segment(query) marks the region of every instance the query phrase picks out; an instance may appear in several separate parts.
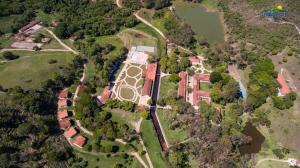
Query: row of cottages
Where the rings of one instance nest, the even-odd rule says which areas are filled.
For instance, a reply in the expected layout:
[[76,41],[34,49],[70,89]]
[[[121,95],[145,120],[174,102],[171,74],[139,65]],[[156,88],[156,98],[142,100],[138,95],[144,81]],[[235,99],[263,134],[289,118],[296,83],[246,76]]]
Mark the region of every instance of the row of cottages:
[[281,73],[279,75],[278,73],[277,80],[280,86],[278,89],[278,96],[284,96],[292,92],[291,91],[291,90],[284,77]]
[[153,85],[156,77],[157,68],[157,64],[155,63],[150,63],[152,64],[148,64],[146,69],[143,70],[143,75],[145,78],[144,84],[142,92],[142,96],[146,96],[150,98],[152,94]]
[[70,118],[69,120],[69,115],[67,109],[66,110],[69,93],[67,89],[65,89],[61,91],[58,96],[59,100],[58,101],[58,106],[59,110],[57,112],[57,117],[59,121],[60,129],[64,130],[64,136],[69,140],[75,137],[73,144],[78,147],[81,148],[84,146],[86,142],[86,138],[80,135],[76,136],[78,133],[78,131],[73,127]]

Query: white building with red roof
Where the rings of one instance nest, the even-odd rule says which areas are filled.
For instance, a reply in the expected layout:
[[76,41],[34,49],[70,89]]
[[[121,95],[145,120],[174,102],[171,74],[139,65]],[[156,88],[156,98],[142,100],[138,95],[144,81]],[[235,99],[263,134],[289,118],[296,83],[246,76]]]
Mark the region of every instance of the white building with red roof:
[[279,72],[277,79],[278,82],[280,86],[278,89],[279,93],[278,91],[278,96],[284,96],[292,92],[291,91],[291,90],[289,86],[286,81],[286,80],[282,74],[280,73]]
[[100,97],[99,95],[97,98],[102,104],[106,104],[104,103],[109,99],[111,95],[111,91],[109,86],[106,86],[103,91]]

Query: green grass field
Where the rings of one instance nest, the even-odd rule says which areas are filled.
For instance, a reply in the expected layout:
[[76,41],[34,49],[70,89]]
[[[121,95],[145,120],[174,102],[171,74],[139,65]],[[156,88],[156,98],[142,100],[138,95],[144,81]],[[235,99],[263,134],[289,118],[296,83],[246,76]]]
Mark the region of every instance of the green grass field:
[[177,95],[178,91],[178,89],[177,84],[173,83],[174,82],[169,81],[169,77],[167,75],[166,77],[162,77],[161,80],[160,88],[159,97],[161,99],[169,97],[172,95]]
[[200,85],[200,90],[209,91],[210,85],[210,84],[205,82],[201,82]]
[[9,46],[13,43],[13,39],[12,35],[14,34],[8,33],[6,34],[5,34],[1,36],[0,37],[0,47],[2,48],[6,48],[11,47]]
[[172,119],[173,119],[172,117],[176,115],[176,113],[172,113],[172,111],[170,111],[158,110],[157,113],[158,116],[163,128],[166,135],[168,141],[170,145],[172,145],[176,143],[180,142],[188,138],[188,134],[187,130],[181,129],[176,129],[172,130],[170,127]]
[[141,31],[137,31],[133,29],[126,29],[118,34],[118,37],[123,41],[125,46],[129,49],[133,46],[139,45],[150,46],[157,47],[157,40],[153,37],[149,35],[148,34]]
[[45,35],[46,38],[51,38],[51,41],[48,43],[44,43],[41,48],[44,49],[65,49],[57,40],[53,38],[53,37],[49,32],[42,28],[40,29],[36,32],[33,34],[36,34],[40,33],[44,35]]
[[[0,64],[0,83],[4,88],[8,88],[16,86],[20,86],[26,89],[33,88],[37,88],[41,86],[41,83],[53,77],[56,73],[60,72],[60,67],[65,65],[69,63],[74,58],[73,54],[66,52],[27,52],[24,51],[20,52],[12,52],[21,57],[17,59],[9,62]],[[52,59],[58,61],[53,64],[49,64],[48,61]]]
[[105,58],[116,57],[120,56],[121,52],[121,50],[124,46],[124,44],[122,42],[117,36],[112,35],[110,36],[103,36],[97,37],[95,38],[96,42],[97,43],[101,45],[113,44],[112,45],[116,48],[113,51],[103,57]]
[[154,30],[150,27],[142,23],[141,23],[134,27],[135,31],[136,30],[142,31],[156,38],[157,39],[157,43],[158,49],[157,54],[160,56],[166,56],[166,41]]
[[[132,159],[132,161],[130,164],[126,163],[125,164],[126,160],[121,156],[114,156],[108,157],[105,155],[94,155],[86,153],[80,152],[81,151],[76,151],[76,155],[84,160],[83,161],[83,162],[86,161],[88,162],[88,168],[97,168],[95,167],[104,168],[110,168],[117,164],[121,164],[126,165],[129,167],[136,168],[142,168],[142,167],[138,161],[133,157],[130,156],[130,159]],[[76,164],[78,164],[77,162]]]
[[153,124],[151,120],[143,120],[141,127],[142,134],[142,138],[149,154],[149,155],[154,167],[157,168],[166,168],[166,164],[164,160],[161,155],[162,150],[157,137]]

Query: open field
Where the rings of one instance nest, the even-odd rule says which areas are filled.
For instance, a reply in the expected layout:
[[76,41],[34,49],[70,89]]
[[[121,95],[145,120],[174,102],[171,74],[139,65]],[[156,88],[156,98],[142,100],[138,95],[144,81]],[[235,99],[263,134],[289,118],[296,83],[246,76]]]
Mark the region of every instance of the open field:
[[[33,88],[37,88],[41,86],[41,83],[53,77],[56,73],[60,72],[60,67],[65,65],[69,63],[73,59],[73,55],[71,53],[63,52],[27,52],[23,51],[21,52],[12,52],[15,54],[20,56],[20,58],[9,62],[1,63],[0,66],[0,83],[4,88],[8,88],[16,86],[20,86],[26,89]],[[49,60],[56,60],[57,62],[52,64],[48,64]]]
[[158,110],[157,113],[158,116],[161,123],[166,136],[168,141],[170,145],[174,145],[174,144],[182,141],[188,138],[188,133],[186,130],[182,129],[174,129],[174,130],[170,128],[171,126],[172,121],[174,116],[176,116],[176,113],[171,112],[173,111]]
[[[290,150],[290,154],[286,155],[285,160],[289,157],[298,158],[300,157],[300,149],[298,144],[300,143],[299,138],[300,126],[300,122],[298,118],[293,114],[293,108],[286,110],[279,110],[273,107],[271,99],[269,99],[266,104],[264,104],[260,109],[267,110],[271,110],[270,114],[268,114],[268,117],[271,122],[270,128],[264,127],[260,127],[258,128],[265,138],[265,142],[262,145],[262,149],[257,155],[257,160],[264,158],[276,158],[271,149],[276,149],[285,147]],[[266,165],[268,165],[267,163],[266,161]]]
[[133,46],[140,45],[146,46],[150,46],[157,47],[157,40],[153,37],[141,31],[139,31],[132,29],[126,29],[118,34],[118,37],[123,41],[125,46],[129,49]]
[[[76,155],[79,157],[83,159],[83,161],[87,161],[88,162],[88,166],[86,167],[93,168],[97,167],[102,168],[109,168],[114,166],[114,165],[119,163],[125,165],[126,159],[125,159],[121,156],[114,156],[108,157],[105,155],[95,155],[84,153],[77,151],[76,150]],[[128,165],[129,167],[136,168],[142,168],[142,167],[138,161],[133,157],[130,156],[129,158],[133,160],[132,161],[130,165]]]
[[161,155],[162,150],[156,134],[155,129],[151,120],[143,120],[141,127],[142,134],[142,138],[146,147],[152,162],[154,167],[157,168],[165,168],[166,166],[166,164],[164,160]]
[[118,109],[112,109],[110,110],[112,113],[112,120],[117,122],[120,123],[124,123],[128,125],[129,127],[134,128],[133,125],[133,123],[138,122],[139,118],[140,120],[140,115],[137,113],[133,113],[125,111]]

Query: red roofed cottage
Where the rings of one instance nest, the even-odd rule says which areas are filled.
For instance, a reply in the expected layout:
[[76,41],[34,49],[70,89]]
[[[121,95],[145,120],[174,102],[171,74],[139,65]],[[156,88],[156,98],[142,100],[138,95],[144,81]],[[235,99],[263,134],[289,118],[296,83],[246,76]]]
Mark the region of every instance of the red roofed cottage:
[[58,99],[66,99],[68,96],[68,90],[66,89],[64,90],[63,90],[60,92],[58,97],[60,98]]
[[284,96],[290,93],[291,93],[291,91],[287,83],[286,82],[286,81],[283,75],[282,74],[278,74],[277,81],[278,81],[280,85],[279,92],[279,96]]
[[74,127],[70,127],[69,130],[68,130],[64,132],[64,136],[68,139],[69,139],[75,136],[77,133],[76,129]]
[[71,123],[69,119],[64,119],[59,122],[60,128],[61,129],[65,130],[66,129],[70,127],[71,125]]
[[60,99],[57,104],[58,104],[58,107],[63,107],[67,106],[67,100],[65,99]]
[[103,103],[104,104],[109,98],[111,94],[111,92],[109,86],[106,86],[103,91],[100,99],[101,103]]
[[73,143],[74,145],[80,148],[82,148],[86,142],[86,138],[80,135],[78,135],[75,139]]
[[68,117],[68,111],[66,110],[59,110],[57,113],[58,119],[60,119],[60,120],[65,118]]

